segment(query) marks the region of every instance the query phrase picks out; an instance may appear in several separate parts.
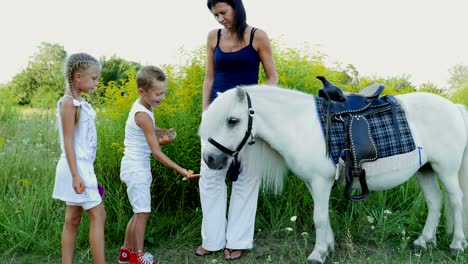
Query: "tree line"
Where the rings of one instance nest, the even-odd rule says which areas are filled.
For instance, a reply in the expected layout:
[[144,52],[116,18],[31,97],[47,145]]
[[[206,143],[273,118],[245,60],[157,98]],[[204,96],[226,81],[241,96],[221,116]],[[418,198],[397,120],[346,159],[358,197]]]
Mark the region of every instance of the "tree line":
[[[438,87],[432,83],[428,82],[417,87],[410,82],[410,75],[394,76],[385,78],[361,76],[356,68],[351,64],[345,65],[337,65],[332,68],[325,66],[323,59],[325,55],[309,50],[297,50],[285,48],[274,42],[273,49],[279,77],[279,86],[292,88],[297,87],[312,93],[316,92],[316,82],[315,77],[320,72],[325,75],[336,84],[349,91],[355,92],[372,83],[383,83],[386,87],[386,93],[393,94],[421,91],[435,93],[445,96],[455,102],[468,105],[468,65],[455,65],[449,70],[450,76],[448,87]],[[53,108],[63,92],[65,85],[63,75],[63,66],[67,53],[62,45],[43,42],[38,47],[38,52],[31,57],[27,67],[17,74],[7,84],[0,84],[0,88],[4,99],[15,105],[28,106],[44,108]],[[105,94],[105,88],[111,81],[118,85],[127,82],[131,71],[135,72],[142,66],[140,63],[126,60],[114,55],[109,58],[104,57],[100,58],[102,69],[100,80],[100,84],[96,90],[94,96],[101,97]],[[190,61],[197,61],[197,66],[204,57],[204,50],[199,49],[192,52]],[[176,74],[178,65],[171,65],[166,67]]]

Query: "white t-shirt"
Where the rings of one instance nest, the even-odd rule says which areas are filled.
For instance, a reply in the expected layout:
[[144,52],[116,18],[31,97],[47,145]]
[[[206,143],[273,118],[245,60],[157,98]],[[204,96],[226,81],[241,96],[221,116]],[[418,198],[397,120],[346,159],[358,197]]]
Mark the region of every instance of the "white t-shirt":
[[134,103],[130,111],[127,121],[126,120],[125,133],[124,145],[125,147],[124,152],[125,158],[139,162],[148,161],[150,156],[151,152],[150,148],[147,142],[142,128],[137,125],[135,121],[135,117],[136,113],[140,112],[144,112],[148,114],[151,118],[154,125],[154,113],[148,109],[140,103],[140,98],[134,102]]

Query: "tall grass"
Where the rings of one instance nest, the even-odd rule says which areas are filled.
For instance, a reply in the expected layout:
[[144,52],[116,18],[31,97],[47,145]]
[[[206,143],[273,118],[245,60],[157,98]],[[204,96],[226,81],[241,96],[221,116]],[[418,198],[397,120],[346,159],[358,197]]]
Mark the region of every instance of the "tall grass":
[[[60,239],[64,215],[64,204],[51,198],[56,166],[60,151],[55,112],[32,111],[23,116],[24,111],[2,101],[0,109],[0,191],[3,195],[0,205],[0,259],[13,259],[17,251],[24,256],[44,255],[39,262],[50,261],[55,264],[60,255]],[[338,186],[333,189],[330,202],[330,215],[339,253],[333,254],[332,259],[341,262],[358,263],[362,261],[377,261],[395,256],[387,252],[404,252],[395,259],[408,261],[409,245],[420,233],[424,224],[427,211],[423,196],[415,181],[411,180],[402,186],[386,192],[372,192],[367,200],[359,203],[351,203],[343,198],[343,188]],[[129,72],[130,81],[119,84],[114,83],[98,87],[105,96],[101,98],[88,97],[97,110],[98,149],[95,167],[98,180],[107,190],[103,202],[108,215],[106,225],[106,246],[113,255],[122,243],[127,222],[133,214],[127,198],[125,186],[119,181],[120,161],[122,157],[125,121],[132,104],[137,98],[134,72]],[[303,182],[290,174],[284,193],[278,196],[260,193],[256,222],[257,251],[253,250],[243,263],[303,263],[313,247],[315,240],[313,220],[313,201]],[[193,250],[201,241],[200,235],[201,213],[198,194],[198,185],[196,181],[182,181],[180,177],[152,159],[152,204],[153,212],[148,224],[145,243],[149,247],[175,247],[184,252],[161,252],[162,258],[167,258],[170,263],[190,263]],[[178,134],[175,142],[162,148],[169,157],[184,167],[198,171],[200,159],[200,144],[197,134],[201,113],[201,92],[204,74],[203,51],[194,51],[190,64],[178,67],[170,66],[163,67],[169,78],[169,88],[165,102],[155,111],[156,123],[159,127],[174,127]],[[329,69],[322,64],[321,56],[289,50],[281,50],[276,57],[281,87],[292,87],[315,94],[321,83],[310,76],[319,75],[331,76],[336,84],[351,89],[355,86],[345,70]],[[88,246],[88,219],[84,216],[77,240],[77,263],[87,263],[91,260]],[[438,246],[447,249],[451,238],[438,234]],[[210,259],[198,259],[196,263],[220,259],[223,255],[215,255]],[[367,254],[377,253],[375,257],[361,257],[363,243]],[[448,256],[451,261],[466,260],[466,256]],[[298,218],[291,222],[293,216]]]
[[0,191],[3,195],[1,206],[0,226],[0,251],[6,254],[20,250],[30,250],[42,248],[53,248],[60,240],[60,232],[50,227],[62,221],[61,204],[54,203],[50,200],[59,146],[58,140],[55,128],[55,117],[49,113],[21,116],[19,110],[13,108],[5,107],[0,109],[0,116],[10,116],[7,120],[3,119],[0,128],[0,137],[4,143],[0,146]]

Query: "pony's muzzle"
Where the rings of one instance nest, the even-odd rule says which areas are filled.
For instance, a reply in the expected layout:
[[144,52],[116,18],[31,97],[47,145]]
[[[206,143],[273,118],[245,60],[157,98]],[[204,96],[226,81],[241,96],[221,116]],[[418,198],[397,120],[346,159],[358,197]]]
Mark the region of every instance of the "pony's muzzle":
[[208,154],[203,154],[203,157],[204,161],[209,168],[215,170],[220,170],[226,167],[227,162],[229,157],[224,153],[220,153],[216,154],[212,153],[206,153]]

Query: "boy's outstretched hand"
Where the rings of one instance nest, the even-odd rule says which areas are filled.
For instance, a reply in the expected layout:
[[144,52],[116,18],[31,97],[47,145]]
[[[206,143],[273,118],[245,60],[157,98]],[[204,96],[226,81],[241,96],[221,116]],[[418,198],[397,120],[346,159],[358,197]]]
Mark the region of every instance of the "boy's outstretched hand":
[[188,170],[186,176],[182,179],[185,180],[190,180],[199,178],[202,175],[198,174],[194,174],[194,171],[190,170]]

